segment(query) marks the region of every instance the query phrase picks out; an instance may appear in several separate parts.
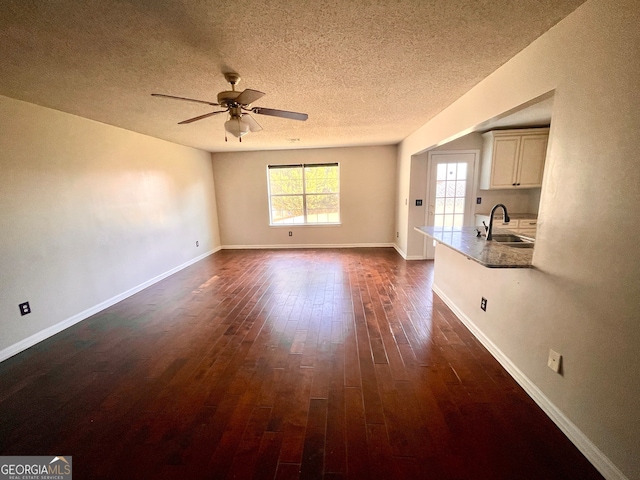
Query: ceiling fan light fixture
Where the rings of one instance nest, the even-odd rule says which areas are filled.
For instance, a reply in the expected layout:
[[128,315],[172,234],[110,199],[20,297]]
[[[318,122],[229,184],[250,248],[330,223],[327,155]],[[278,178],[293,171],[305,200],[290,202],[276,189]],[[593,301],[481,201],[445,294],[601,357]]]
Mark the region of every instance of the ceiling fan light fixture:
[[244,120],[241,116],[233,116],[226,121],[224,125],[225,130],[230,134],[238,138],[240,138],[250,132],[250,127],[249,123]]

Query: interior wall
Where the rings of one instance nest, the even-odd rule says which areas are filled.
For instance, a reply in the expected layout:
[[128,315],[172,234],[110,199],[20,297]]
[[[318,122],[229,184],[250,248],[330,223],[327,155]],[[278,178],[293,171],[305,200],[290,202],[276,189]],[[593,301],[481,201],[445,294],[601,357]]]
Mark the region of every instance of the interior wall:
[[[48,332],[53,334],[59,325],[80,320],[96,308],[166,273],[218,248],[220,243],[210,154],[60,112],[0,96],[0,275],[0,353],[13,354],[18,345]],[[29,301],[33,313],[21,317],[18,304]]]
[[482,204],[475,204],[475,213],[480,214],[489,214],[492,207],[496,204],[501,203],[507,206],[509,214],[516,213],[528,213],[537,214],[539,209],[540,189],[498,190],[484,190],[476,189],[474,199],[480,196]]
[[[395,146],[363,147],[223,153],[212,154],[222,245],[226,247],[301,246],[391,246],[394,240],[396,167],[397,154]],[[331,226],[270,226],[267,178],[267,165],[275,164],[324,163],[322,162],[340,162],[340,186],[341,225]]]
[[[636,453],[640,440],[640,357],[636,352],[640,341],[640,257],[637,253],[640,223],[635,220],[640,209],[640,171],[636,161],[640,147],[640,92],[636,86],[640,73],[640,10],[636,0],[589,0],[574,12],[400,144],[398,171],[405,177],[398,180],[397,208],[400,214],[409,189],[412,156],[445,140],[467,132],[486,121],[555,89],[549,147],[541,193],[537,240],[533,258],[535,272],[521,279],[517,288],[505,280],[488,300],[490,305],[503,305],[484,318],[479,307],[480,288],[470,294],[474,298],[460,304],[461,312],[479,325],[481,330],[588,440],[580,447],[590,451],[608,478],[640,478],[640,458]],[[549,347],[563,354],[563,375],[556,374],[546,366]],[[406,214],[397,224],[407,226],[399,247],[405,247],[410,231]]]

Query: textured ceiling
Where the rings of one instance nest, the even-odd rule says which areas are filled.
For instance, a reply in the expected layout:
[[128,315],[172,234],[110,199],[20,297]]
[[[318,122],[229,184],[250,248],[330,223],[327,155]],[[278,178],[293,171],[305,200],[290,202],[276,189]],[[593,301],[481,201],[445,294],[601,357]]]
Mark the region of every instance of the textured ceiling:
[[[333,0],[325,1],[275,0],[271,1],[181,0],[3,0],[0,21],[0,94],[182,144],[212,151],[383,144],[400,142],[580,5],[585,0]],[[309,113],[306,123],[254,114],[264,130],[225,143],[222,114],[187,125],[176,125],[180,121],[214,110],[206,105],[151,97],[152,92],[216,101],[217,91],[228,89],[222,71],[236,71],[243,77],[237,89],[252,88],[267,94],[254,105]]]

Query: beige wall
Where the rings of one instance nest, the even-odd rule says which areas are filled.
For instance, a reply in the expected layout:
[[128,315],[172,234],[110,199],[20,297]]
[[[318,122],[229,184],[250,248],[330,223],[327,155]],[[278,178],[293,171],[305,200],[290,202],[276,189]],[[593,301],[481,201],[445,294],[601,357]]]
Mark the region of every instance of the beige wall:
[[[540,201],[538,237],[533,260],[536,270],[525,273],[476,269],[471,274],[463,269],[450,269],[451,280],[443,283],[443,288],[460,310],[485,335],[570,423],[577,427],[573,441],[585,440],[581,447],[609,478],[640,478],[640,401],[640,354],[640,256],[637,249],[640,236],[640,169],[637,161],[640,150],[640,55],[640,9],[636,0],[590,0],[403,142],[400,147],[398,169],[400,173],[397,206],[401,231],[400,247],[406,247],[411,231],[403,201],[409,190],[411,158],[416,154],[555,88],[549,149]],[[550,347],[564,355],[564,375],[557,375],[545,366]],[[486,315],[479,310],[480,295],[488,294],[489,306]]]
[[[0,98],[0,358],[4,358],[101,308],[157,278],[220,246],[210,154],[5,97]],[[20,317],[18,304],[29,300],[33,313]]]
[[[394,213],[397,149],[393,146],[364,147],[225,153],[214,153],[212,157],[217,199],[222,245],[228,248],[270,246],[364,246],[391,245],[394,240]],[[341,226],[298,226],[270,227],[267,180],[267,164],[282,164],[320,163],[323,162],[340,162],[341,199]],[[287,236],[289,231],[293,233],[292,237]]]

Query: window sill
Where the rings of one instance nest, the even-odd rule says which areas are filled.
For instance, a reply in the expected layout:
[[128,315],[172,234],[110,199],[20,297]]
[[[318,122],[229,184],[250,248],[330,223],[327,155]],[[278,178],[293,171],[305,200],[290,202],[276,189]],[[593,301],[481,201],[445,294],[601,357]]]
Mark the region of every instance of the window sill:
[[269,227],[276,228],[287,228],[298,227],[296,228],[303,227],[310,227],[314,228],[321,227],[339,227],[343,224],[339,223],[320,223],[316,224],[269,224]]

